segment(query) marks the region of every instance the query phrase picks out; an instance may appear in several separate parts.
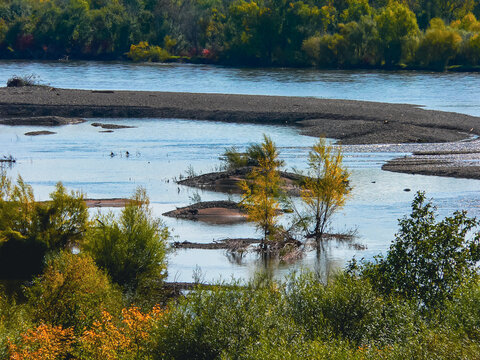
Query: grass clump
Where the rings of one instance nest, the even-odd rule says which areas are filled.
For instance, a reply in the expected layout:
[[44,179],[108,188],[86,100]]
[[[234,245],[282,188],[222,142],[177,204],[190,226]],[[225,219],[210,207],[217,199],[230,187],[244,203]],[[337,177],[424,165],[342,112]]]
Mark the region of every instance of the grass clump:
[[25,75],[15,75],[8,79],[7,82],[7,87],[22,87],[33,86],[37,86],[41,85],[40,81],[38,76],[34,74],[29,74]]

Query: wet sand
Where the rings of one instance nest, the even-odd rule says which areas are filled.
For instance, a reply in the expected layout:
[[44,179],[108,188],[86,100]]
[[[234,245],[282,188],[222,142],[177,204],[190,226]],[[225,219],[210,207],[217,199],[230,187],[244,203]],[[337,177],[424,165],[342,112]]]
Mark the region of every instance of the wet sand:
[[201,202],[184,207],[178,208],[174,210],[166,212],[161,215],[165,216],[196,221],[201,221],[213,224],[233,224],[247,221],[247,216],[244,210],[238,205],[240,204],[230,201],[208,201],[204,202]]
[[128,203],[132,201],[131,199],[119,198],[112,198],[108,199],[85,199],[85,204],[86,202],[87,207],[91,208],[114,207],[125,207]]
[[416,151],[411,155],[394,159],[389,161],[381,167],[383,170],[402,173],[428,175],[461,178],[476,179],[480,180],[480,141],[474,141],[466,143],[447,144],[443,147],[439,145],[439,150],[423,151]]

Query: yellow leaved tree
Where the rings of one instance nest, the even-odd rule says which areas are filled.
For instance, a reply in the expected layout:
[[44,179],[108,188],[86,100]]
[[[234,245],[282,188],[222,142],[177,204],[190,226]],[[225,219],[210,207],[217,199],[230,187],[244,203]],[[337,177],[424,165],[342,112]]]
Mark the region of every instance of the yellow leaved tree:
[[309,153],[308,159],[309,169],[301,187],[301,198],[306,210],[302,214],[297,213],[299,216],[298,223],[305,232],[307,238],[313,238],[319,246],[332,215],[343,206],[351,190],[349,183],[349,178],[350,174],[342,164],[343,157],[341,148],[328,145],[324,138],[320,138]]
[[243,193],[241,204],[246,210],[248,214],[248,220],[254,222],[263,233],[262,246],[264,250],[267,248],[267,241],[272,238],[277,228],[277,219],[280,214],[280,209],[281,185],[282,181],[279,172],[279,167],[283,165],[283,161],[278,159],[279,153],[274,143],[268,136],[264,135],[264,142],[260,144],[259,149],[261,149],[258,159],[258,165],[253,167],[251,172],[246,179],[240,183]]

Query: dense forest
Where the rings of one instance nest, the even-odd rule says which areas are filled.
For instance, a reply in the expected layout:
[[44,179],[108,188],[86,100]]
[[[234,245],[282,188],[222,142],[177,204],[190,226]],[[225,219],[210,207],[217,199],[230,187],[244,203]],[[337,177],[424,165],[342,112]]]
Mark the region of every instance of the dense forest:
[[108,60],[129,58],[135,61],[186,61],[248,66],[314,66],[328,68],[381,68],[476,69],[480,63],[480,0],[406,0],[402,1],[382,0],[208,0],[3,0],[0,4],[0,58],[57,59],[61,58]]

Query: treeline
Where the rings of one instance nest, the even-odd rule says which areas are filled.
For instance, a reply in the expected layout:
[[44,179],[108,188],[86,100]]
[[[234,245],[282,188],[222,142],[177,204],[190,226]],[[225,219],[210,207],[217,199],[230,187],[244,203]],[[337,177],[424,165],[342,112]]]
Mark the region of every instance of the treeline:
[[178,59],[235,65],[260,66],[314,66],[332,68],[388,68],[397,67],[438,69],[442,70],[449,66],[473,69],[480,65],[480,23],[476,19],[480,14],[480,2],[476,0],[406,0],[402,1],[382,0],[291,0],[175,0],[4,0],[0,5],[0,53],[2,58],[58,59],[67,56],[72,59],[119,59],[129,57],[136,61],[165,61]]

